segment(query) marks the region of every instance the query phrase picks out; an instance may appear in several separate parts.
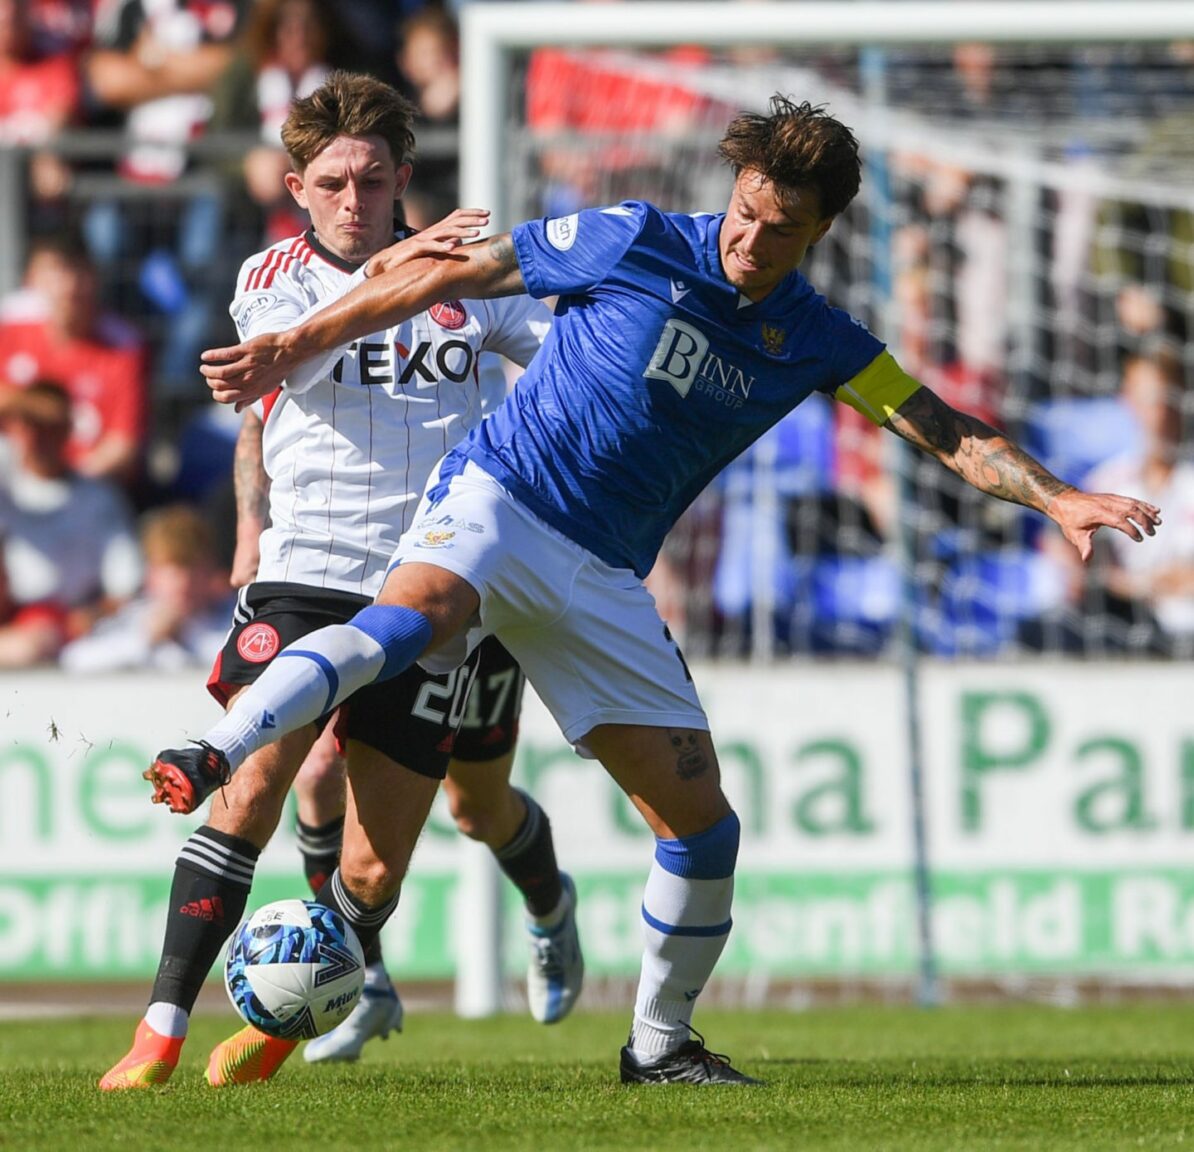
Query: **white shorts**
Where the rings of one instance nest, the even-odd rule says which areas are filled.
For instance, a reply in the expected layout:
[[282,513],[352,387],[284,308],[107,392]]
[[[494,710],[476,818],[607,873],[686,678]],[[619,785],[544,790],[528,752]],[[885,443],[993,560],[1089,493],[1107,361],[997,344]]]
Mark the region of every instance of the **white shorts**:
[[[408,561],[430,563],[463,577],[480,595],[479,617],[468,631],[420,661],[429,671],[442,672],[457,666],[484,636],[495,633],[516,659],[566,737],[584,755],[583,736],[599,724],[623,724],[708,730],[708,722],[682,655],[657,612],[653,598],[632,570],[612,567],[526,510],[494,479],[471,462],[449,482],[447,494],[432,506],[425,494],[411,526],[398,545],[390,567]],[[438,469],[429,486],[438,484]]]

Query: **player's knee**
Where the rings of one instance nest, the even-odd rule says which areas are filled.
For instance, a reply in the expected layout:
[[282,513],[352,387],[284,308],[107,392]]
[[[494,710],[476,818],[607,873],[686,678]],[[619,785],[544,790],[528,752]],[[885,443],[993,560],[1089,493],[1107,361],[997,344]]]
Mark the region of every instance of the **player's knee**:
[[688,879],[723,879],[734,874],[740,841],[740,823],[736,814],[731,810],[708,829],[696,834],[676,839],[657,839],[656,844],[656,860],[666,871]]
[[486,842],[493,836],[494,820],[492,811],[480,803],[475,798],[452,793],[449,798],[449,810],[459,832],[468,838],[477,841]]
[[342,859],[340,866],[341,876],[353,896],[368,907],[378,907],[392,898],[400,889],[405,869],[394,866],[376,856],[369,856],[368,858]]
[[348,623],[370,637],[384,650],[385,662],[376,678],[379,682],[396,676],[409,667],[431,642],[433,629],[430,622],[423,613],[403,605],[373,604],[359,611]]

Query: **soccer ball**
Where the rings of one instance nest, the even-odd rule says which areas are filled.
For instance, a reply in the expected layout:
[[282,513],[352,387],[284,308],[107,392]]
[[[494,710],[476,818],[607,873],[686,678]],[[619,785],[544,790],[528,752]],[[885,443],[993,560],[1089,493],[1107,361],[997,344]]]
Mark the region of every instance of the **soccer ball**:
[[331,1030],[346,1018],[358,1000],[364,987],[365,963],[362,948],[354,931],[337,911],[315,902],[292,899],[266,904],[238,926],[230,941],[225,967],[225,987],[234,1006],[246,1022],[271,1036],[295,1040],[311,1038]]

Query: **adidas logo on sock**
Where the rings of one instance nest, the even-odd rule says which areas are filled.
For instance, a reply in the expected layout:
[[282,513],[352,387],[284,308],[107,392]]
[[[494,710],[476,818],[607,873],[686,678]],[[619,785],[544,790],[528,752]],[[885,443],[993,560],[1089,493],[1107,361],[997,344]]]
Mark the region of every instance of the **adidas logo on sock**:
[[277,727],[275,715],[268,711],[264,711],[261,716],[260,725],[261,729],[272,729]]
[[180,914],[193,917],[211,923],[224,923],[224,912],[221,897],[212,897],[189,902],[181,906],[178,910]]

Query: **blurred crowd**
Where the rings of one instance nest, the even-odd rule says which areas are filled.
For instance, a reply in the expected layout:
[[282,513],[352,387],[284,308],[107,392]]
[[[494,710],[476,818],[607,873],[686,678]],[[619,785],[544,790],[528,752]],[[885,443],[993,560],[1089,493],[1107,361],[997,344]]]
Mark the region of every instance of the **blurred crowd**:
[[[233,336],[226,309],[242,259],[307,224],[285,191],[279,131],[291,99],[311,92],[334,67],[368,70],[403,89],[420,109],[415,175],[402,207],[408,224],[424,227],[455,207],[460,83],[455,5],[402,0],[0,0],[0,172],[20,173],[20,284],[0,299],[0,668],[56,662],[77,672],[209,663],[229,618],[235,530],[230,461],[240,418],[209,403],[196,370],[199,352]],[[1165,531],[1142,549],[1104,540],[1092,566],[1081,570],[1034,517],[978,501],[933,463],[895,460],[895,445],[842,406],[812,398],[732,467],[679,524],[650,580],[662,611],[694,655],[873,654],[889,646],[906,602],[922,649],[949,657],[1034,651],[1159,657],[1194,656],[1194,456],[1189,447],[1194,307],[1194,215],[1182,197],[1098,194],[1073,181],[1018,177],[898,143],[880,154],[864,142],[869,190],[817,248],[807,274],[819,288],[888,338],[907,369],[957,404],[1014,433],[1066,481],[1141,495],[1165,509]],[[733,81],[746,68],[797,94],[811,74],[848,98],[869,90],[865,52],[786,61],[782,52],[679,49],[653,55],[544,49],[532,53],[520,83],[534,194],[517,215],[560,214],[634,195],[682,210],[720,208],[724,192],[709,143],[744,97]],[[1115,49],[1003,61],[991,46],[965,45],[931,58],[891,53],[882,76],[888,102],[908,115],[935,116],[962,141],[1019,132],[1033,163],[1092,170],[1106,153],[1143,188],[1167,171],[1174,187],[1189,187],[1194,50],[1177,44],[1157,47],[1146,69]]]
[[459,97],[456,20],[451,9],[405,0],[0,0],[0,150],[19,167],[23,193],[16,233],[26,237],[19,285],[0,299],[0,669],[52,663],[80,672],[210,663],[231,619],[230,569],[236,540],[230,466],[239,418],[209,403],[197,371],[199,351],[234,335],[226,312],[240,262],[254,251],[308,226],[281,182],[289,166],[279,136],[291,99],[312,92],[336,66],[371,71],[402,89],[420,109],[422,130],[448,129],[448,146],[428,155],[403,210],[413,227],[432,222],[455,206],[455,126]]

